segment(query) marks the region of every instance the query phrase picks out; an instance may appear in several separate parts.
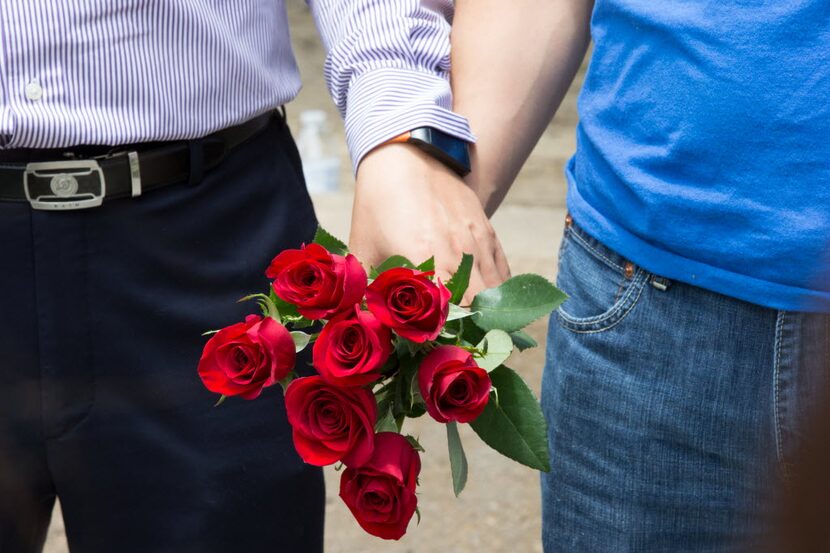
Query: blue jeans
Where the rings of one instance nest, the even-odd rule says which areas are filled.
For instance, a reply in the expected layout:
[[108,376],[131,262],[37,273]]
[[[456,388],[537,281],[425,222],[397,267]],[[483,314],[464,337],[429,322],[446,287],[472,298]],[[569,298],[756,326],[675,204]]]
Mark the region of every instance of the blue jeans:
[[818,403],[816,390],[826,381],[830,343],[830,318],[825,315],[775,311],[650,274],[599,243],[574,224],[568,224],[560,253],[558,284],[570,297],[551,317],[542,401],[548,425],[553,470],[543,476],[543,541],[545,553],[724,552],[753,550],[766,539],[773,496],[793,469],[793,454],[804,434],[800,430]]

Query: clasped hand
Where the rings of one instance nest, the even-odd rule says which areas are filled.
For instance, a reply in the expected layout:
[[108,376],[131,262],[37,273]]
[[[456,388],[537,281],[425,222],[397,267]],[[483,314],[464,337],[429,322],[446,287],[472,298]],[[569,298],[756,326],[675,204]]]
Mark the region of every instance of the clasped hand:
[[391,144],[383,146],[368,154],[362,161],[358,171],[350,237],[350,248],[365,264],[376,266],[392,255],[402,255],[416,264],[435,256],[436,275],[444,281],[455,271],[464,253],[473,254],[474,262],[469,288],[463,302],[467,305],[478,291],[499,285],[510,276],[510,270],[499,240],[475,192],[458,176],[438,161],[408,144]]

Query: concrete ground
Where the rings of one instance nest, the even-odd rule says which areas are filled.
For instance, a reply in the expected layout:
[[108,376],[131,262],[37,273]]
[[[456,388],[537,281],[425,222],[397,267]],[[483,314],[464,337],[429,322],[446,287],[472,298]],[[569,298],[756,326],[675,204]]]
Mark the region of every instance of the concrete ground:
[[[456,553],[472,553],[513,551],[524,553],[540,552],[540,505],[537,474],[493,452],[467,427],[460,429],[470,465],[468,484],[460,498],[453,497],[444,428],[425,417],[408,423],[409,432],[418,435],[427,452],[423,458],[419,499],[422,520],[419,526],[412,524],[408,534],[398,542],[387,542],[367,536],[359,527],[337,497],[337,473],[332,469],[325,469],[328,487],[326,538],[326,553],[428,553],[450,550]],[[565,182],[561,170],[574,148],[573,130],[576,120],[575,99],[578,81],[572,88],[555,119],[548,128],[493,222],[502,242],[514,273],[535,272],[553,279],[555,274],[556,253],[562,230]],[[352,192],[350,169],[338,116],[328,97],[322,78],[323,51],[304,3],[289,2],[292,36],[305,85],[298,98],[288,106],[289,119],[296,133],[299,112],[306,109],[325,109],[329,114],[332,132],[331,142],[341,155],[343,163],[343,187],[340,192],[314,197],[321,224],[340,237],[348,237]],[[530,333],[541,346],[516,356],[510,362],[538,393],[544,356],[544,338],[547,320],[531,325]],[[59,508],[55,509],[45,553],[67,553],[67,549]]]

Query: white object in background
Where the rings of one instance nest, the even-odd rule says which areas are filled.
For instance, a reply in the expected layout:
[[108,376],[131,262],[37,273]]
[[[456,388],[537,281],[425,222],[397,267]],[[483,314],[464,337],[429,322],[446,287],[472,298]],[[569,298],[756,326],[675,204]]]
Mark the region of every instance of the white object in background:
[[326,147],[325,134],[327,123],[327,117],[325,112],[320,110],[307,110],[300,113],[300,120],[301,126],[297,141],[298,148],[302,160],[303,170],[308,190],[312,193],[331,192],[336,191],[339,187],[341,163],[340,158]]

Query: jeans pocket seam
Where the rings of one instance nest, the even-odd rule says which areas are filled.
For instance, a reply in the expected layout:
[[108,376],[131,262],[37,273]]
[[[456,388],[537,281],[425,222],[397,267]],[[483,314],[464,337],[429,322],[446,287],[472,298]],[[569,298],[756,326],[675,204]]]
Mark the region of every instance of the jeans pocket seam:
[[577,318],[569,315],[560,307],[556,312],[561,326],[574,332],[588,334],[602,332],[614,327],[622,321],[638,303],[644,289],[648,274],[642,269],[638,269],[628,290],[607,312],[593,317],[585,318]]
[[592,246],[576,232],[573,232],[569,235],[599,260],[616,269],[621,273],[625,274],[625,268],[614,262],[602,253]]
[[781,412],[781,394],[780,390],[781,378],[781,351],[783,339],[783,332],[785,312],[779,312],[777,316],[775,336],[775,348],[773,372],[774,383],[773,384],[773,411],[777,457],[780,470],[785,481],[789,480],[789,471],[784,451],[783,436],[783,416]]

